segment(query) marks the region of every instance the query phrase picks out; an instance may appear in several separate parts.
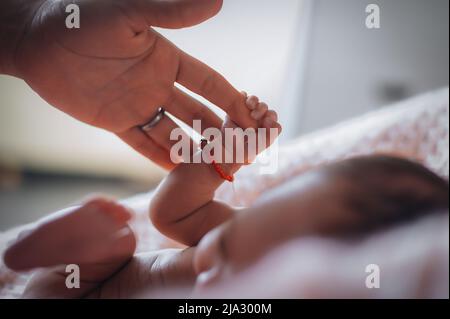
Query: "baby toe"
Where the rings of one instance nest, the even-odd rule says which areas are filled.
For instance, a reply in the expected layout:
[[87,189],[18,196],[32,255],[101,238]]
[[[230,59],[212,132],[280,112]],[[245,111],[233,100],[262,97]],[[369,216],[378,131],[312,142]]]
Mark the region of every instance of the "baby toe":
[[94,198],[85,204],[82,208],[88,208],[84,211],[90,214],[97,214],[107,218],[112,221],[118,226],[121,226],[127,222],[132,217],[132,213],[126,208],[113,200],[106,198]]
[[267,116],[265,117],[264,118],[262,122],[263,126],[263,127],[269,129],[273,127],[275,123],[275,121],[271,118],[273,117]]
[[273,121],[277,122],[278,120],[278,116],[277,112],[274,111],[274,110],[270,110],[266,113],[266,117],[270,117]]
[[259,103],[256,109],[252,111],[251,116],[253,119],[258,121],[262,119],[264,117],[268,110],[268,105],[265,103]]
[[258,97],[254,96],[248,96],[246,102],[247,107],[251,110],[255,110],[257,107],[259,103],[259,101]]

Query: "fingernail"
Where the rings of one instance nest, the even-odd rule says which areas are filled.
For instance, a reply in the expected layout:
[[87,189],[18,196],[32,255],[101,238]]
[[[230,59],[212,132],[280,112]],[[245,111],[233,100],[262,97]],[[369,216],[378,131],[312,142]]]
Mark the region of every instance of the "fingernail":
[[254,120],[258,120],[260,115],[258,111],[253,111],[252,113],[251,111],[251,116]]
[[267,128],[271,128],[273,126],[274,122],[272,118],[268,117],[264,119],[264,126]]
[[275,113],[271,113],[270,116],[270,118],[274,121],[278,121],[278,115]]
[[247,100],[246,103],[247,107],[251,110],[254,110],[256,106],[256,105],[251,103],[251,101]]

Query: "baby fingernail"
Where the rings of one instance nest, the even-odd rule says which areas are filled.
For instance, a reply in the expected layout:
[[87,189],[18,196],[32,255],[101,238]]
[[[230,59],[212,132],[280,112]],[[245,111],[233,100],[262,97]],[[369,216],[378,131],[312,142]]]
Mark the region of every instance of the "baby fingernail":
[[268,128],[272,127],[272,126],[274,123],[273,119],[269,117],[268,117],[264,119],[264,126]]

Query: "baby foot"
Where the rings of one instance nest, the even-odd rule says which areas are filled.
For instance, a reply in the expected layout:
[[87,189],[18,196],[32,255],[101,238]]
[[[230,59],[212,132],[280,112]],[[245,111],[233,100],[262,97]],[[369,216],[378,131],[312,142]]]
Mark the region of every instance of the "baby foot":
[[126,223],[131,217],[131,213],[124,207],[110,200],[99,198],[90,201],[79,208],[71,209],[47,218],[37,227],[22,234],[6,251],[4,255],[4,262],[11,269],[20,271],[65,264],[90,264],[116,262],[122,262],[133,255],[136,244],[134,234]]
[[[278,116],[276,112],[270,109],[266,103],[260,102],[256,96],[248,96],[243,92],[246,98],[246,106],[250,112],[250,116],[257,122],[257,128],[254,145],[255,150],[251,151],[249,148],[249,137],[245,134],[235,134],[232,150],[225,142],[225,152],[233,151],[235,161],[239,162],[236,154],[237,150],[244,150],[244,164],[248,164],[252,163],[257,155],[272,145],[283,129],[278,122]],[[226,129],[235,129],[239,127],[227,116],[222,129],[226,137]],[[258,134],[265,134],[265,141],[258,138]],[[265,131],[260,130],[265,128]]]
[[[130,212],[122,206],[108,199],[98,198],[90,201],[78,208],[72,208],[55,214],[45,219],[35,228],[22,233],[18,238],[6,251],[4,255],[4,262],[10,268],[17,271],[22,271],[40,268],[44,269],[34,272],[25,289],[22,297],[29,298],[79,298],[85,296],[127,263],[134,254],[136,243],[134,235],[127,223],[131,216]],[[67,289],[66,282],[67,274],[65,268],[66,264],[75,264],[79,266],[80,276],[80,289]]]
[[275,111],[270,109],[266,103],[259,101],[258,97],[254,96],[248,96],[246,100],[246,107],[250,110],[252,118],[257,121],[257,128],[264,128],[269,131],[274,128],[277,135],[271,138],[269,143],[264,147],[264,149],[269,147],[277,137],[281,134],[282,128],[278,121],[278,115]]

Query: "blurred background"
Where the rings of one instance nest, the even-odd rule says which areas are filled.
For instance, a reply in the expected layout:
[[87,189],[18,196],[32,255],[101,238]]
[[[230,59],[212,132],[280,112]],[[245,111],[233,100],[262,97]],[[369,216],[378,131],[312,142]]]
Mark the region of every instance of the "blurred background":
[[[257,95],[280,113],[284,130],[282,141],[286,141],[417,94],[447,86],[449,79],[449,0],[282,0],[224,0],[224,6],[218,16],[196,27],[180,30],[158,30],[184,50],[218,70],[238,88]],[[44,103],[22,80],[0,75],[0,231],[25,222],[30,222],[52,211],[71,205],[91,193],[102,193],[122,198],[153,189],[164,175],[162,171],[133,151],[114,136],[101,130],[86,126]],[[381,29],[368,29],[365,24],[366,6],[371,3],[379,4],[381,11]]]

